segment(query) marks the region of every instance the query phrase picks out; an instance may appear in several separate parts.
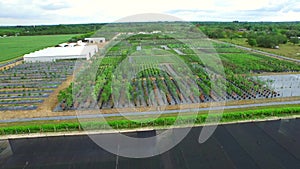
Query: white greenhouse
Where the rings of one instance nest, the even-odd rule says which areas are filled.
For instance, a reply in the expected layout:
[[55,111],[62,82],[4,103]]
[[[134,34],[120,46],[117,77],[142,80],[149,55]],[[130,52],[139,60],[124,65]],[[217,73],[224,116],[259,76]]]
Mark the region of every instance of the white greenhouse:
[[88,60],[99,51],[97,45],[90,45],[86,46],[82,45],[75,46],[71,45],[73,46],[63,47],[51,47],[47,48],[28,54],[24,55],[24,61],[27,62],[50,62],[58,60],[73,59],[86,59]]
[[97,38],[85,38],[84,40],[89,42],[90,43],[105,43],[106,41],[104,37],[101,37]]

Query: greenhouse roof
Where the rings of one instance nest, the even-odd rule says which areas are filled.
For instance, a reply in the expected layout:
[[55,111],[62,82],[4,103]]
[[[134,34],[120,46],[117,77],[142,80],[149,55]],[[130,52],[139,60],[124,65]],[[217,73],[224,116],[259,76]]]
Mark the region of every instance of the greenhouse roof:
[[40,50],[29,54],[27,54],[23,57],[39,57],[46,56],[44,57],[55,56],[75,56],[84,55],[89,52],[89,51],[95,47],[94,45],[92,46],[84,46],[66,47],[51,47]]

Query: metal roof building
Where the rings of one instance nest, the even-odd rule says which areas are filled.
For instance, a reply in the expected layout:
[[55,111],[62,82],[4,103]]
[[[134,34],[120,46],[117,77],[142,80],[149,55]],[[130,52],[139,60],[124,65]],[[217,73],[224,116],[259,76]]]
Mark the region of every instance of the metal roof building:
[[106,41],[104,37],[100,37],[96,38],[86,38],[84,39],[90,43],[105,43],[105,41]]
[[95,45],[88,45],[90,46],[81,45],[75,46],[77,45],[70,45],[72,46],[64,47],[51,47],[47,48],[28,54],[24,55],[24,61],[27,62],[49,62],[58,60],[73,59],[85,59],[89,60],[94,54],[98,52],[98,47]]

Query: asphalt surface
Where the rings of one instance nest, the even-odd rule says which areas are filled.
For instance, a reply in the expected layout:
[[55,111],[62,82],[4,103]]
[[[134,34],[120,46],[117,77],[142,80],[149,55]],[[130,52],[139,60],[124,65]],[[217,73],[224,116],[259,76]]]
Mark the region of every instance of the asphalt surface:
[[[296,169],[300,168],[300,119],[291,119],[266,122],[220,125],[212,136],[207,142],[200,144],[197,142],[202,127],[193,128],[189,134],[176,146],[172,149],[160,155],[149,158],[141,159],[133,159],[117,156],[106,151],[97,145],[87,136],[71,136],[42,138],[9,140],[7,144],[11,151],[10,156],[8,152],[0,158],[0,168],[7,169],[17,168],[34,169],[52,169],[56,168],[67,169],[200,169]],[[153,131],[149,133],[145,132],[135,132],[125,134],[134,137],[143,138],[158,133]],[[136,147],[129,147],[133,149]]]

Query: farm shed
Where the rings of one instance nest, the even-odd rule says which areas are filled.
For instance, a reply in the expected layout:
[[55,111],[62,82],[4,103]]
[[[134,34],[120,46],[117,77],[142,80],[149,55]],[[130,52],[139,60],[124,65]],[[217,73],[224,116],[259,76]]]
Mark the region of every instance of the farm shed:
[[51,47],[47,48],[28,54],[24,55],[24,61],[27,62],[50,62],[58,60],[71,59],[85,59],[89,60],[94,54],[98,52],[98,47],[95,45],[91,45],[87,46],[83,46],[65,47]]
[[85,41],[88,41],[90,43],[104,43],[105,42],[105,38],[104,37],[100,37],[98,38],[85,38]]

